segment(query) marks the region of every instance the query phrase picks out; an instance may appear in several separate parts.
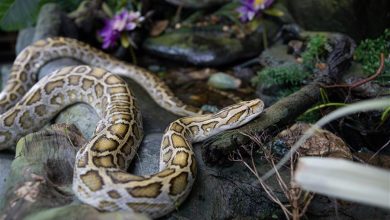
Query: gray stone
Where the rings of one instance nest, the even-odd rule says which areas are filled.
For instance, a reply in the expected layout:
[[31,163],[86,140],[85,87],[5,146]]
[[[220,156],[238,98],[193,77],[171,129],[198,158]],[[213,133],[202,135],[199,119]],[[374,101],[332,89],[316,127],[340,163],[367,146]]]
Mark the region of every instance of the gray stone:
[[230,2],[232,0],[166,0],[166,1],[176,5],[191,8],[201,8],[210,6],[217,5],[224,3]]
[[81,132],[86,139],[90,140],[92,137],[95,130],[96,126],[100,119],[93,108],[86,104],[82,103],[78,103],[78,104],[73,105],[61,111],[61,113],[54,119],[54,123],[60,124],[58,123],[74,124]]
[[186,28],[175,30],[153,38],[149,38],[144,42],[143,47],[149,53],[165,58],[177,61],[203,66],[218,66],[230,63],[239,60],[255,56],[261,53],[263,46],[263,31],[266,30],[268,38],[272,38],[276,33],[278,25],[269,21],[264,21],[257,31],[255,31],[242,38],[237,38],[234,34],[223,32],[221,27],[216,26],[212,27],[211,26],[201,30],[193,30]]
[[287,54],[287,45],[285,45],[281,43],[278,43],[263,51],[260,56],[259,59],[260,64],[265,67],[274,67],[284,65],[294,64],[297,63],[295,57],[289,54]]
[[52,37],[57,36],[60,34],[61,24],[61,16],[62,11],[61,7],[57,4],[53,3],[49,3],[42,6],[37,21],[35,33],[32,42],[49,37]]
[[207,83],[212,87],[219,89],[237,89],[239,88],[241,84],[241,80],[232,76],[222,72],[217,72],[219,73],[215,73],[210,76]]
[[77,38],[78,34],[77,29],[74,24],[66,15],[58,4],[52,3],[46,3],[41,9],[38,17],[36,26],[23,29],[19,31],[16,46],[16,54],[18,54],[26,47],[36,41],[45,38],[58,36],[62,34],[69,37]]
[[31,28],[26,28],[19,31],[17,39],[16,48],[15,46],[16,52],[16,54],[18,54],[26,47],[32,43],[33,37],[35,33],[35,27],[29,27]]
[[390,9],[390,1],[386,0],[369,1],[351,0],[342,0],[338,1],[330,0],[319,0],[315,1],[309,0],[288,0],[287,3],[289,9],[298,23],[301,26],[308,30],[318,31],[339,32],[347,34],[357,39],[361,39],[370,36],[377,36],[382,33],[385,28],[389,26],[390,14],[388,13]]
[[160,147],[161,141],[163,134],[162,132],[158,133],[149,133],[145,134],[144,138],[141,145],[138,150],[135,158],[128,172],[138,175],[149,175],[155,173],[159,170],[159,165]]
[[14,153],[12,153],[2,152],[0,155],[0,170],[1,168],[0,175],[0,198],[3,198],[5,188],[5,184],[10,172],[10,170],[11,164],[14,158]]
[[12,63],[7,63],[9,64],[5,64],[1,65],[0,69],[1,81],[1,90],[6,85],[8,78],[8,76],[10,72],[12,67]]

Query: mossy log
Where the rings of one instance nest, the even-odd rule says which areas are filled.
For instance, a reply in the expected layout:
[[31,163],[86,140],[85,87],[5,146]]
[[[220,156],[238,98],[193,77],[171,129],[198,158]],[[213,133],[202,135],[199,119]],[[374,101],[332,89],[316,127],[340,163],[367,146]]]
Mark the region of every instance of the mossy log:
[[12,219],[98,219],[148,219],[143,216],[121,212],[105,213],[101,213],[91,206],[81,204],[74,195],[71,188],[72,184],[75,155],[80,146],[86,143],[86,141],[77,128],[73,125],[57,124],[38,132],[30,134],[20,140],[17,145],[15,159],[12,164],[9,178],[7,179],[5,196],[1,201],[0,207],[1,219],[7,220]]

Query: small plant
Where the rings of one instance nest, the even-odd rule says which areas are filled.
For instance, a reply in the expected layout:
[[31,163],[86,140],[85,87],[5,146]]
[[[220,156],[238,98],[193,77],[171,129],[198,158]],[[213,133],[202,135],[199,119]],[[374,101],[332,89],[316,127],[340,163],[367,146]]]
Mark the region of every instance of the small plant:
[[355,60],[359,62],[363,65],[363,69],[368,76],[375,73],[379,65],[378,57],[380,53],[384,53],[384,56],[388,58],[385,59],[385,67],[384,72],[377,78],[384,80],[390,80],[390,60],[389,56],[390,50],[390,29],[385,29],[384,33],[376,39],[367,39],[362,41],[356,49],[354,56]]
[[298,90],[303,81],[311,75],[306,71],[304,71],[301,65],[297,64],[289,64],[291,65],[278,66],[276,67],[266,68],[258,72],[256,76],[252,80],[252,84],[255,85],[259,84],[263,85],[267,87],[276,86],[274,85],[284,87],[284,89],[280,90],[278,96],[283,97],[288,95]]
[[106,19],[104,28],[98,33],[102,37],[103,43],[102,48],[105,49],[112,47],[117,43],[118,39],[121,39],[122,46],[126,48],[130,45],[124,42],[129,42],[129,36],[126,34],[130,31],[134,30],[145,18],[141,16],[140,12],[128,11],[126,9],[122,9],[122,10],[110,19]]
[[327,50],[328,45],[328,41],[326,36],[322,34],[319,34],[309,38],[306,49],[302,56],[304,66],[309,68],[312,69],[314,68],[316,63],[320,60],[323,55]]
[[270,86],[275,85],[288,85],[297,86],[303,83],[301,82],[310,76],[309,72],[304,71],[302,67],[300,65],[296,64],[291,64],[289,65],[279,66],[270,68],[266,68],[257,73],[257,77],[252,78],[252,82],[254,85],[259,83]]

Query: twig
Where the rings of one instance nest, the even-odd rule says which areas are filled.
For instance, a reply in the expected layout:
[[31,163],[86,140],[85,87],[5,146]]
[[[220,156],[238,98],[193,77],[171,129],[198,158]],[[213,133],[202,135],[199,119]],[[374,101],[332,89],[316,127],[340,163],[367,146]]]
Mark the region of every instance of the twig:
[[359,81],[352,84],[345,84],[327,85],[322,85],[322,87],[327,88],[347,88],[352,89],[360,86],[368,82],[373,80],[379,76],[383,71],[384,69],[384,53],[381,53],[380,56],[380,65],[377,70],[375,74],[374,74],[369,77]]
[[245,161],[240,151],[238,149],[233,153],[239,157],[235,158],[230,154],[230,160],[243,163],[249,170],[257,179],[263,189],[270,199],[272,201],[279,205],[287,219],[297,220],[301,218],[307,210],[309,205],[315,195],[311,193],[305,193],[302,199],[303,192],[295,182],[293,179],[294,173],[295,155],[290,155],[290,175],[291,177],[289,187],[285,182],[279,172],[276,168],[272,154],[270,150],[263,145],[264,140],[268,138],[263,135],[267,133],[263,131],[262,135],[251,135],[247,133],[242,133],[242,135],[249,138],[256,144],[262,148],[264,153],[265,158],[271,165],[275,169],[276,175],[276,179],[278,183],[280,188],[283,192],[285,196],[288,200],[288,204],[283,204],[273,191],[270,186],[266,184],[264,180],[261,179],[255,164],[255,159],[253,153],[254,146],[251,144],[249,148],[242,146],[246,151],[249,155],[250,159],[249,161]]
[[305,214],[311,202],[314,197],[315,194],[313,193],[307,192],[306,195],[308,195],[308,199],[304,202],[304,206],[301,211],[300,216],[301,217]]
[[278,198],[274,193],[270,187],[263,181],[261,179],[258,173],[254,163],[252,151],[253,149],[252,147],[249,153],[251,158],[252,164],[250,165],[245,161],[241,153],[238,151],[234,152],[239,156],[239,159],[234,159],[232,156],[231,160],[237,162],[242,162],[249,170],[258,180],[261,186],[264,190],[270,199],[281,207],[282,210],[286,217],[286,219],[290,219],[290,217],[292,214],[284,205]]
[[388,140],[375,154],[370,157],[368,161],[371,161],[374,157],[378,155],[380,151],[381,151],[390,144],[390,140]]

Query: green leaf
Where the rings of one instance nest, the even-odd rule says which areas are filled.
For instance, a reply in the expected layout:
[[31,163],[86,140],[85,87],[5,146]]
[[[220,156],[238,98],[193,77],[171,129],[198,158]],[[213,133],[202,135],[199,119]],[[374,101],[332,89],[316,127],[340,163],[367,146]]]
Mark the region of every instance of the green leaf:
[[102,5],[102,9],[109,17],[113,17],[114,15],[114,14],[109,5],[105,2],[104,1]]
[[0,29],[8,31],[12,31],[20,29],[34,24],[42,2],[42,0],[0,0]]
[[123,33],[122,32],[120,39],[121,44],[124,48],[128,48],[130,46],[130,42],[127,34]]
[[280,17],[284,15],[284,12],[278,9],[274,8],[270,8],[263,11],[263,12],[268,15],[276,17]]

